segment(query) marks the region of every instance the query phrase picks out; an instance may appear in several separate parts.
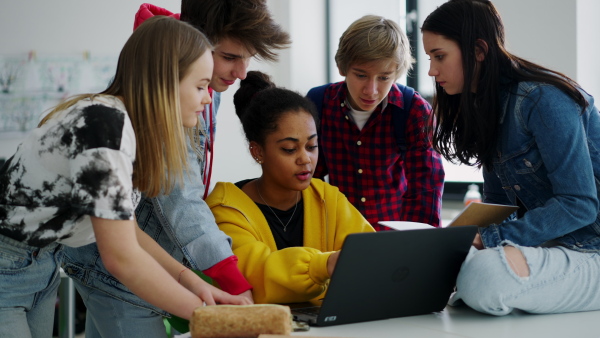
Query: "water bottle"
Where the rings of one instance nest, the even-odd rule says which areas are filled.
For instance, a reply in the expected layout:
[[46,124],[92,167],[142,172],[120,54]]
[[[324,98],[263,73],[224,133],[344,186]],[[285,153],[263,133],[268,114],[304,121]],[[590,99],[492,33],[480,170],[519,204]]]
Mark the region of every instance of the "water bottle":
[[465,207],[472,202],[482,202],[482,198],[480,193],[479,190],[479,186],[475,184],[470,184],[464,198],[464,205]]

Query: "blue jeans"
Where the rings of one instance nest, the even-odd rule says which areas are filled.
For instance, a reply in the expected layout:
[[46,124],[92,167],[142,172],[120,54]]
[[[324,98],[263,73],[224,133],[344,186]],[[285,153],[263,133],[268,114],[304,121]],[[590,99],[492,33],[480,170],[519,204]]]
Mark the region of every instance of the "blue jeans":
[[113,297],[99,290],[86,286],[79,282],[75,281],[75,286],[77,290],[82,297],[87,308],[85,332],[86,338],[140,337],[149,338],[163,338],[167,337],[166,330],[162,317],[153,311]]
[[597,284],[600,279],[600,255],[596,252],[578,252],[561,246],[549,247],[522,247],[506,241],[502,244],[513,246],[522,251],[531,272],[528,277],[519,277],[512,269],[508,263],[502,246],[481,250],[472,249],[463,264],[457,280],[457,291],[452,297],[450,303],[452,305],[461,300],[473,309],[485,313],[499,316],[508,314],[515,308],[526,312],[541,314],[600,310],[600,289]]
[[32,247],[4,236],[0,235],[0,337],[6,338],[15,337],[23,338],[34,337],[51,337],[53,328],[55,308],[58,287],[60,283],[60,276],[59,263],[62,245],[52,244],[43,248]]

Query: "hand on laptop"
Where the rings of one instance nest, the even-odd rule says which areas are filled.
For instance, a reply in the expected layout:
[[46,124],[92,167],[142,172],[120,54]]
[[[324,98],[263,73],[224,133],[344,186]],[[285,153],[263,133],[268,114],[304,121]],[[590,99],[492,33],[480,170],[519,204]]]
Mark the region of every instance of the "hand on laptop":
[[333,252],[328,258],[327,265],[327,269],[330,276],[331,277],[332,275],[340,253],[340,251],[335,251],[337,252]]

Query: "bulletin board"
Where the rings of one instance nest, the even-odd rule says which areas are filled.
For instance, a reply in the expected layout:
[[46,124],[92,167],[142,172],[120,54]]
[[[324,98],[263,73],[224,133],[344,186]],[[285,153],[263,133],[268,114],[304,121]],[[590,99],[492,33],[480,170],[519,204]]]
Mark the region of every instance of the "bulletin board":
[[107,88],[115,72],[118,56],[94,56],[87,52],[64,55],[45,55],[31,51],[18,55],[0,55],[0,137],[5,138],[13,134],[21,134],[35,128],[43,116],[47,114],[51,108],[66,98],[77,94],[99,92]]

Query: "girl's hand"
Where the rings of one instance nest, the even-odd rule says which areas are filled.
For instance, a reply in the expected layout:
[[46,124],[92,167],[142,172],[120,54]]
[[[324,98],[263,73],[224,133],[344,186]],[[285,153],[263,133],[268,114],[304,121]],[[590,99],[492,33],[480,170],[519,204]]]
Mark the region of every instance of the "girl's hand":
[[340,251],[336,251],[329,256],[327,262],[327,269],[330,277],[331,276],[332,276],[335,266],[337,263],[338,258],[340,253]]
[[250,303],[248,304],[254,304],[252,292],[252,290],[248,290],[244,292],[238,295],[245,298],[247,298]]
[[213,286],[202,279],[193,272],[189,270],[187,270],[181,274],[181,283],[193,293],[197,295],[207,305],[225,304],[240,305],[248,305],[253,304],[251,293],[249,298],[243,293],[240,295],[232,295]]
[[232,295],[226,292],[216,288],[214,288],[216,292],[213,292],[213,297],[217,304],[221,304],[244,305],[251,305],[254,303],[252,299],[251,293],[249,298],[244,294],[247,292],[252,292],[249,290],[239,295]]
[[472,245],[479,250],[484,249],[484,245],[483,245],[481,237],[479,233],[478,232],[475,236],[474,240]]

